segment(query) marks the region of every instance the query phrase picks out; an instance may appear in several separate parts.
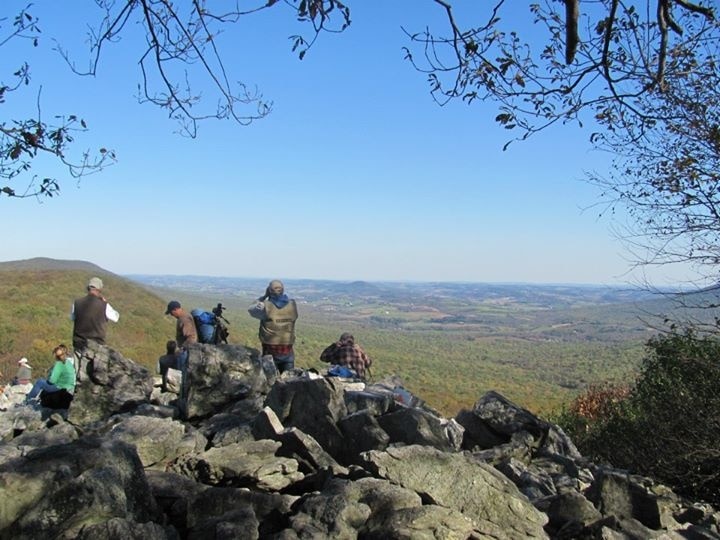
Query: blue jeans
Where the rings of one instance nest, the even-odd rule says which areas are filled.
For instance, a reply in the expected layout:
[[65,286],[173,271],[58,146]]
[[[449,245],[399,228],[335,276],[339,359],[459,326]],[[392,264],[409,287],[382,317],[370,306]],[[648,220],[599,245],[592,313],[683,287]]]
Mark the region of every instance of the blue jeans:
[[187,397],[186,377],[187,379],[187,367],[188,363],[189,353],[186,349],[182,349],[177,355],[177,365],[176,369],[181,370],[181,385],[179,397],[183,398]]
[[34,384],[32,388],[26,397],[26,400],[29,400],[37,398],[41,392],[51,393],[56,392],[61,389],[53,384],[48,382],[46,379],[40,378]]
[[276,367],[279,373],[282,373],[287,370],[294,368],[294,351],[289,354],[285,355],[274,355],[273,358]]

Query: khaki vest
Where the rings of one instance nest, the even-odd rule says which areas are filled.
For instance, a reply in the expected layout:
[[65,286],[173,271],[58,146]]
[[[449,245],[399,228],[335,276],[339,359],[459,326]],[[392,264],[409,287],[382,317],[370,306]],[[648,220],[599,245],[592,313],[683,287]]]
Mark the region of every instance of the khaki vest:
[[282,308],[278,308],[268,299],[265,304],[266,319],[262,320],[260,324],[259,337],[261,342],[265,344],[278,345],[292,345],[295,341],[295,332],[294,328],[298,315],[295,300],[290,300],[288,304]]

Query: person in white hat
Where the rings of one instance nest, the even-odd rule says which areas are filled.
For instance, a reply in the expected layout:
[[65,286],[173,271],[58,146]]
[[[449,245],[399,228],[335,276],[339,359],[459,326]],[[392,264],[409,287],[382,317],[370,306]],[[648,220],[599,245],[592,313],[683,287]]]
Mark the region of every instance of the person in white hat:
[[18,366],[18,369],[15,377],[13,381],[14,385],[27,384],[32,382],[32,367],[29,363],[27,357],[23,357],[17,362]]
[[82,362],[83,352],[90,341],[105,345],[107,321],[118,322],[120,314],[113,308],[102,294],[103,284],[102,280],[96,276],[89,280],[87,287],[87,295],[74,301],[71,310],[71,318],[74,322],[73,329],[73,346],[77,363],[78,378],[82,377]]

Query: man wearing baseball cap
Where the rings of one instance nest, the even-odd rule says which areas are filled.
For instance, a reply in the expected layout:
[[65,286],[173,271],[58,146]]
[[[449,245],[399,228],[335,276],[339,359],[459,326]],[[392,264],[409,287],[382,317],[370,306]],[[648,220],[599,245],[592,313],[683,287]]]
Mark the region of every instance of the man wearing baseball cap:
[[173,300],[168,303],[165,315],[170,315],[176,319],[176,341],[177,349],[175,355],[176,360],[174,366],[171,362],[165,365],[181,371],[182,375],[180,396],[185,398],[186,394],[187,366],[189,354],[187,348],[190,345],[198,342],[196,326],[192,315],[184,310],[179,301]]
[[74,322],[73,329],[73,347],[78,364],[76,368],[78,379],[82,380],[85,374],[80,364],[85,350],[89,341],[105,345],[107,321],[118,322],[119,314],[109,303],[102,294],[103,282],[99,277],[94,277],[89,280],[87,287],[87,293],[84,297],[76,299],[73,303],[71,311],[71,318]]

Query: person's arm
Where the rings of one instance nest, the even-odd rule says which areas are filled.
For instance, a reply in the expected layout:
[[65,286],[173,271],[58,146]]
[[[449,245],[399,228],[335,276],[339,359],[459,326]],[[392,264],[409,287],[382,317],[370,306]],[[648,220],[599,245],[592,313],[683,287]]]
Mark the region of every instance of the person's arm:
[[185,318],[182,323],[183,346],[187,346],[194,343],[198,343],[197,335],[197,331],[193,322],[192,318]]
[[372,360],[365,352],[361,350],[361,357],[366,368],[369,368],[372,364]]
[[259,300],[248,308],[248,312],[252,317],[258,319],[262,320],[266,318],[266,314],[264,302]]
[[338,349],[338,343],[333,343],[324,349],[326,350],[321,353],[320,360],[329,363],[333,363]]
[[119,314],[110,304],[106,302],[106,304],[105,315],[107,319],[113,322],[118,322],[119,320],[120,315]]
[[56,361],[52,368],[51,372],[48,378],[48,382],[52,384],[57,384],[61,373],[62,368],[61,363]]

